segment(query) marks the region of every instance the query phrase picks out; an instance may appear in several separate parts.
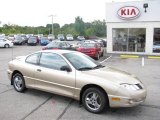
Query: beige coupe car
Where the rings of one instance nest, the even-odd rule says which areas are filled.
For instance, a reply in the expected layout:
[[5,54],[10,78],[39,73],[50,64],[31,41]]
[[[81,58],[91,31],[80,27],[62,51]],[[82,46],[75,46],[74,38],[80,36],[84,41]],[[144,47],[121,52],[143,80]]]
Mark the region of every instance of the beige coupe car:
[[147,93],[145,88],[141,81],[136,77],[134,75],[105,66],[102,65],[96,61],[82,53],[74,51],[60,50],[47,50],[43,51],[39,51],[29,55],[17,57],[16,59],[9,62],[8,69],[8,75],[12,85],[14,86],[15,90],[19,92],[23,92],[27,88],[32,88],[57,94],[73,98],[80,101],[84,106],[87,110],[93,113],[98,113],[102,112],[105,108],[112,107],[130,107],[135,106],[143,102],[144,102]]

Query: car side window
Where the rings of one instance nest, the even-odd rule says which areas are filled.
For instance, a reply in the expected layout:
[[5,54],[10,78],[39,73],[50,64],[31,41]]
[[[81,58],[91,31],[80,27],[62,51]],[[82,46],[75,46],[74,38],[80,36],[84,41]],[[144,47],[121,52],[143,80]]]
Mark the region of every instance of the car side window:
[[26,62],[32,64],[37,64],[38,59],[39,55],[39,53],[34,53],[36,54],[33,54],[29,56],[26,58]]
[[43,67],[50,68],[56,70],[60,70],[62,66],[68,66],[68,64],[66,62],[60,55],[52,53],[42,53],[40,60],[40,61],[39,65]]

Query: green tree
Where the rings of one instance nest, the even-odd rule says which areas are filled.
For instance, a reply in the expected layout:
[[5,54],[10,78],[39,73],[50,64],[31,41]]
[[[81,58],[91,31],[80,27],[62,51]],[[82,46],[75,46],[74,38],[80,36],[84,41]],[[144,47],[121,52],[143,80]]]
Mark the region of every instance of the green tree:
[[89,28],[85,30],[85,35],[88,36],[95,36],[95,32],[93,28]]
[[101,21],[100,20],[96,20],[92,22],[92,25],[95,32],[96,36],[103,37],[107,36],[106,35],[106,24],[105,20]]
[[80,34],[78,35],[84,35],[84,31],[85,29],[83,19],[79,16],[75,18],[75,24],[74,22],[75,26],[74,24],[76,32]]

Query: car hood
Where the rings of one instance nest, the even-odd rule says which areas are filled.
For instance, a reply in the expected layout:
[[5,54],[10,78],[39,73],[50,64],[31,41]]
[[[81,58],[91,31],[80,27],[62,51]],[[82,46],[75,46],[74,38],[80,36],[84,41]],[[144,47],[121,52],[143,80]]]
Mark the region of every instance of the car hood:
[[97,80],[99,78],[104,80],[108,80],[115,83],[116,85],[116,83],[118,84],[125,83],[132,84],[136,84],[140,82],[138,79],[138,78],[131,74],[120,70],[118,70],[114,68],[108,67],[104,67],[106,68],[94,69],[96,70],[82,71],[83,74],[94,76]]
[[24,61],[26,58],[26,56],[18,56],[14,59],[20,61]]

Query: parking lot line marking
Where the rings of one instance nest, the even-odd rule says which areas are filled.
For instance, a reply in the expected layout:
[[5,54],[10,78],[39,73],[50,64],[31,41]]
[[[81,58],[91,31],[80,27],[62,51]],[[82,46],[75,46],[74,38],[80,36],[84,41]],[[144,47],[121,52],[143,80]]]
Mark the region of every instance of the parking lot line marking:
[[120,55],[121,58],[139,58],[139,56],[135,55]]
[[13,88],[9,89],[0,93],[1,94],[2,94],[9,91],[13,90]]
[[39,105],[37,106],[39,107],[34,108],[31,112],[24,116],[21,120],[24,120],[33,113],[37,110],[43,105],[49,101],[53,96],[48,97],[44,102],[43,102]]
[[144,57],[142,57],[142,68],[144,65]]
[[60,120],[66,112],[67,110],[71,105],[73,101],[73,100],[72,98],[66,107],[56,120]]
[[160,56],[148,56],[149,59],[160,59]]
[[104,60],[99,63],[102,63],[106,61],[112,57],[112,55],[110,56]]

